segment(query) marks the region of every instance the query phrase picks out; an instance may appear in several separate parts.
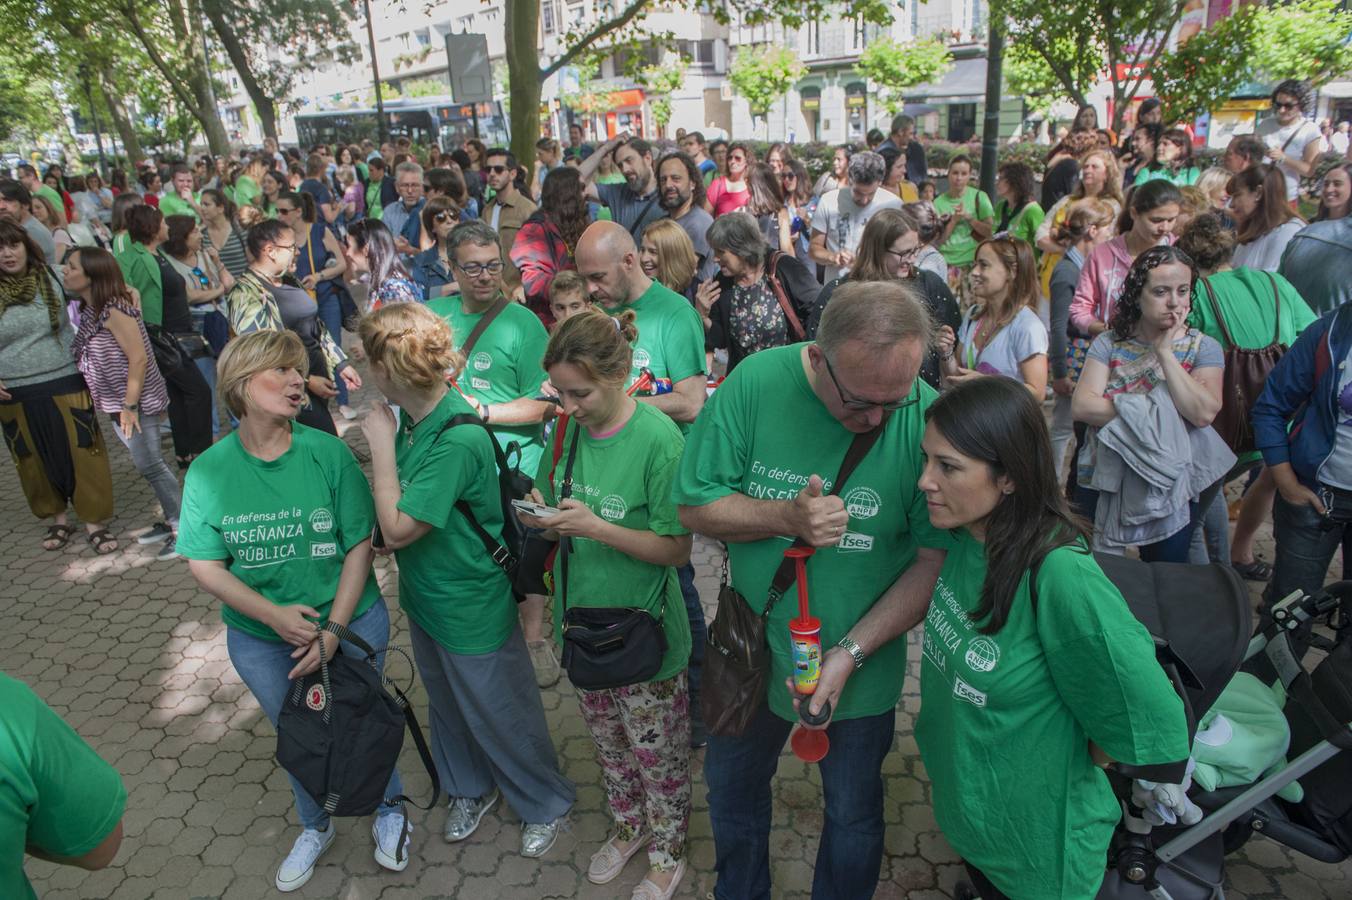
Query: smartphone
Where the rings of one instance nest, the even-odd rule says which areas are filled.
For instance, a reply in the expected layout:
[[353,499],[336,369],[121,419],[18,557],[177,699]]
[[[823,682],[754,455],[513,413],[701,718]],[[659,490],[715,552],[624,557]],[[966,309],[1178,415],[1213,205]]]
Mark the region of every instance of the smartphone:
[[510,502],[514,508],[529,515],[539,518],[548,518],[560,513],[559,509],[547,506],[537,504],[531,501],[525,500],[514,499]]

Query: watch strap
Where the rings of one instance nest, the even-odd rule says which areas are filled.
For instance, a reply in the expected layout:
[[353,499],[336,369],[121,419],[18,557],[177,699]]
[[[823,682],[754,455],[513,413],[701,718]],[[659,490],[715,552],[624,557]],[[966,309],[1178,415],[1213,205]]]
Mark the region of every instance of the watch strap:
[[854,659],[854,664],[856,669],[862,668],[866,657],[859,645],[853,640],[847,636],[840,639],[837,643],[838,646],[846,650]]

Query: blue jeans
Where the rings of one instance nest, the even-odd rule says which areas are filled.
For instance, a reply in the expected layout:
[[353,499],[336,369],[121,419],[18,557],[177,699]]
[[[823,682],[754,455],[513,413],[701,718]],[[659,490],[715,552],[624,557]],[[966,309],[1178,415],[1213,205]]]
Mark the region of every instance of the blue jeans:
[[695,572],[692,564],[688,562],[677,569],[678,577],[691,632],[691,651],[688,664],[688,690],[693,731],[703,734],[703,726],[699,694],[707,631],[705,616],[694,581]]
[[[1138,549],[1140,560],[1147,562],[1169,562],[1188,563],[1193,531],[1200,522],[1198,501],[1189,501],[1189,522],[1177,532],[1159,541],[1145,545],[1141,545]],[[1077,511],[1092,523],[1095,517],[1099,495],[1098,491],[1076,485],[1074,503]]]
[[[227,627],[227,649],[232,664],[275,728],[283,704],[292,684],[287,675],[297,662],[289,656],[296,649],[287,643],[262,639],[235,628]],[[389,637],[389,614],[383,598],[349,624],[349,628],[375,649],[387,647]],[[298,817],[303,827],[325,830],[330,818],[294,777],[288,774],[296,801]],[[397,767],[391,774],[384,796],[391,800],[403,793]],[[345,652],[360,658],[360,651],[352,644],[344,642],[340,645]],[[381,808],[380,815],[401,814],[398,806]],[[378,666],[383,670],[384,654],[378,654]]]
[[[827,730],[831,750],[818,765],[822,782],[825,813],[812,887],[812,900],[851,900],[872,897],[879,878],[884,842],[882,762],[892,746],[895,733],[895,712],[891,710],[875,716],[831,722]],[[785,742],[794,724],[772,713],[765,703],[742,737],[710,736],[704,767],[716,852],[717,882],[714,893],[716,900],[769,900],[771,893],[769,862],[769,838],[772,809],[771,783]]]
[[210,355],[193,360],[207,384],[210,391],[211,415],[211,430],[213,438],[219,436],[219,420],[217,400],[217,394],[216,359]]
[[[341,304],[337,295],[333,290],[320,290],[317,300],[318,316],[325,326],[335,343],[341,347],[342,341],[342,313]],[[348,389],[341,378],[334,378],[337,391],[337,404],[342,405],[348,405],[349,399]]]

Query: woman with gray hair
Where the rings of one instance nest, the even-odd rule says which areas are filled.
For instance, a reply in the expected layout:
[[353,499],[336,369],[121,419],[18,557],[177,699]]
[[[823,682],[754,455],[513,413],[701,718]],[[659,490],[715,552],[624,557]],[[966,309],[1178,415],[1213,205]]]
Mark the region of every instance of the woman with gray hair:
[[740,361],[755,352],[804,340],[808,318],[815,306],[820,287],[810,270],[792,255],[769,249],[755,219],[742,211],[717,218],[706,235],[720,271],[718,275],[700,284],[695,301],[706,328],[706,347],[727,350],[729,373]]

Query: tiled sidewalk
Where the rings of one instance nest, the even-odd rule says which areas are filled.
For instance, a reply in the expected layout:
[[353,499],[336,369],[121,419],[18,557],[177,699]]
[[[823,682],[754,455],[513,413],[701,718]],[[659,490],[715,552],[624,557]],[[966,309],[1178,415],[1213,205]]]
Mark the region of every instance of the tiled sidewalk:
[[[153,521],[154,501],[121,445],[109,435],[119,515],[112,526],[124,548],[101,559],[78,537],[63,551],[48,554],[40,548],[41,529],[26,508],[11,464],[0,465],[0,614],[0,668],[28,683],[122,773],[130,794],[125,821],[126,838],[115,865],[96,874],[30,860],[27,867],[40,896],[47,898],[249,898],[278,896],[272,883],[275,870],[297,833],[287,781],[273,760],[275,735],[228,662],[216,603],[197,589],[183,562],[157,563],[130,535]],[[299,897],[366,898],[627,898],[645,869],[641,853],[613,884],[599,888],[585,880],[588,858],[606,836],[609,823],[593,748],[566,680],[543,693],[550,724],[567,774],[580,786],[570,830],[541,862],[518,856],[518,823],[500,803],[468,842],[448,846],[439,835],[446,811],[414,812],[416,844],[410,868],[396,876],[375,865],[367,823],[344,819],[339,838]],[[927,801],[928,786],[911,732],[919,694],[914,652],[897,723],[896,747],[885,763],[887,836],[879,897],[933,900],[950,896],[961,867],[939,831]],[[776,897],[805,897],[810,885],[821,815],[819,780],[812,769],[786,753],[780,764],[771,848]],[[1254,840],[1230,863],[1228,896],[1237,900],[1292,900],[1352,897],[1352,864],[1325,865],[1297,856],[1266,840]],[[691,871],[678,896],[703,898],[713,887],[713,848],[702,780],[697,774],[690,838]],[[709,608],[716,597],[717,548],[698,540],[694,557],[702,596]],[[395,644],[409,644],[393,571],[383,560],[377,570],[391,605]],[[409,794],[423,797],[430,786],[410,745],[400,765]],[[425,695],[416,685],[412,693],[426,724]],[[360,431],[344,422],[349,442],[362,447]]]

